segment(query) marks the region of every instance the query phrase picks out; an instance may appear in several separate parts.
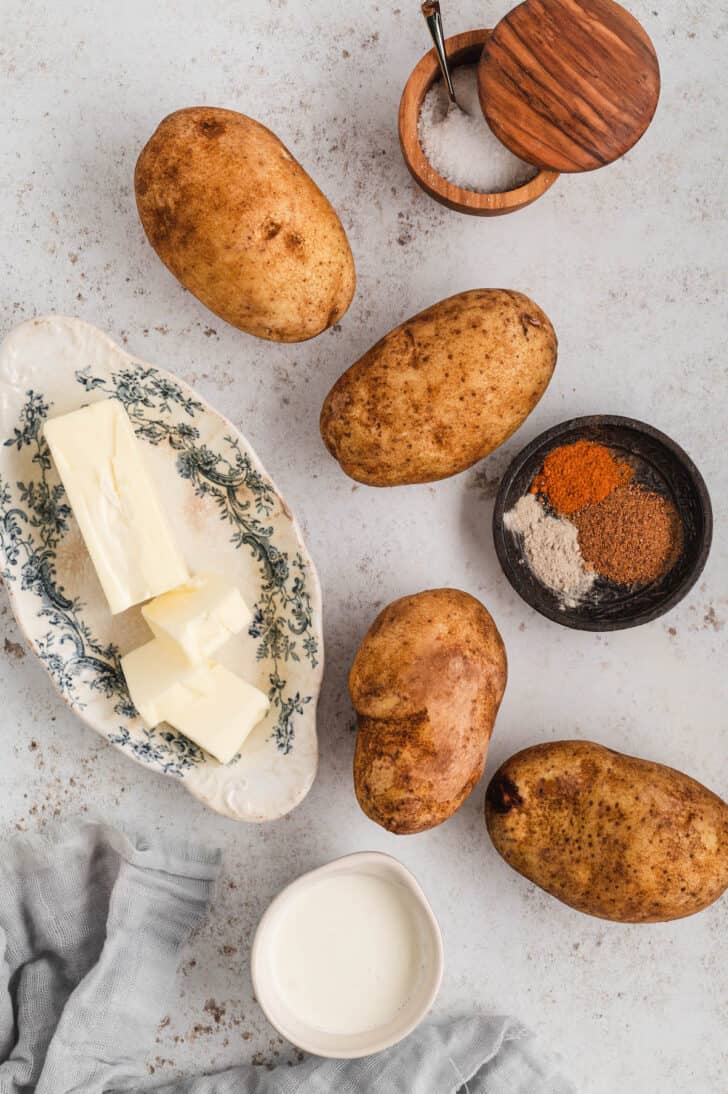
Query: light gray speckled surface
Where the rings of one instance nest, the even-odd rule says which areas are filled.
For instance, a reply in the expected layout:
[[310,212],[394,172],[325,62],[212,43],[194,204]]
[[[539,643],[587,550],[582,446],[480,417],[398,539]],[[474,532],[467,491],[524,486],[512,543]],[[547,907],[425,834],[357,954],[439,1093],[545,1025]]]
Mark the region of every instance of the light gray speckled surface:
[[[584,1090],[597,1094],[720,1094],[728,1072],[728,900],[675,925],[623,928],[578,915],[532,887],[502,864],[483,833],[481,786],[452,821],[426,835],[397,839],[368,822],[353,801],[350,767],[354,741],[344,680],[354,649],[377,608],[396,595],[439,584],[459,585],[484,599],[502,630],[510,655],[510,682],[490,753],[488,772],[519,746],[556,737],[585,736],[683,769],[728,795],[725,711],[728,705],[728,471],[725,456],[726,225],[728,84],[725,79],[726,12],[709,0],[634,0],[632,7],[654,37],[663,69],[663,92],[655,123],[626,159],[597,174],[563,179],[535,206],[509,217],[482,222],[444,211],[414,188],[399,156],[395,120],[400,88],[427,43],[416,0],[380,5],[252,0],[215,6],[176,0],[117,2],[5,0],[0,48],[0,231],[2,332],[33,314],[55,311],[90,319],[144,358],[176,371],[245,430],[302,520],[324,587],[329,664],[320,711],[321,773],[307,801],[285,821],[261,828],[240,826],[207,812],[174,784],[132,765],[89,732],[59,703],[41,667],[26,653],[2,595],[0,602],[0,689],[3,699],[0,804],[3,831],[36,830],[79,811],[225,846],[227,873],[208,924],[192,942],[150,1064],[164,1074],[252,1059],[265,1063],[296,1057],[275,1035],[252,1000],[246,955],[255,924],[272,895],[297,873],[347,851],[368,848],[392,852],[413,869],[430,895],[444,931],[448,967],[436,1012],[507,1011],[524,1017],[564,1049]],[[688,600],[663,621],[604,638],[561,630],[525,608],[498,572],[488,528],[495,482],[510,456],[540,430],[570,415],[604,411],[644,417],[682,442],[704,472],[715,503],[716,540],[705,575]],[[131,173],[139,149],[163,115],[178,107],[207,102],[248,112],[276,130],[333,199],[350,234],[359,272],[359,293],[339,329],[301,346],[265,345],[227,327],[181,290],[148,247],[134,210]],[[514,440],[475,471],[435,486],[378,492],[353,486],[326,455],[316,430],[320,404],[333,379],[381,334],[412,312],[460,289],[494,284],[529,292],[552,317],[562,346],[556,376],[543,402]],[[451,0],[447,8],[449,32],[495,22],[507,5]]]

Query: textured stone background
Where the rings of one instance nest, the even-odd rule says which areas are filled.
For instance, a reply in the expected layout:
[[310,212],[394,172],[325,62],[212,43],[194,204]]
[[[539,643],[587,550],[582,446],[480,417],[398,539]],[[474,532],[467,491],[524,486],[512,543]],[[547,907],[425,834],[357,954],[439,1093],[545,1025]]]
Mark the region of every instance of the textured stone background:
[[[354,802],[350,771],[354,739],[344,677],[358,642],[377,608],[397,595],[443,584],[459,585],[484,599],[502,630],[510,656],[510,682],[491,749],[487,772],[522,745],[560,737],[586,737],[681,768],[728,795],[726,639],[728,635],[728,470],[725,457],[726,207],[726,12],[707,0],[632,0],[659,49],[664,89],[653,127],[626,159],[596,174],[563,179],[536,205],[512,216],[482,222],[443,210],[414,187],[399,155],[395,114],[404,79],[428,44],[416,0],[371,4],[250,0],[224,3],[4,0],[0,55],[0,329],[46,311],[77,315],[97,324],[142,357],[177,372],[244,429],[300,517],[325,589],[328,670],[320,710],[321,768],[314,790],[298,811],[275,825],[245,828],[207,812],[175,784],[132,765],[80,724],[58,701],[42,669],[28,654],[0,593],[0,689],[3,699],[0,807],[4,832],[45,829],[55,818],[82,812],[225,846],[226,874],[209,921],[191,944],[149,1062],[161,1074],[254,1059],[263,1065],[296,1057],[268,1025],[252,999],[247,953],[256,922],[272,896],[297,873],[343,853],[372,847],[393,853],[414,870],[430,896],[443,927],[448,965],[436,1012],[513,1012],[542,1030],[569,1058],[583,1088],[596,1094],[723,1091],[728,1071],[728,898],[694,919],[656,927],[613,926],[572,912],[520,878],[499,860],[483,832],[481,785],[455,818],[430,834],[397,839],[368,822]],[[498,570],[488,530],[494,490],[508,459],[537,432],[573,414],[620,412],[649,420],[682,442],[706,475],[716,509],[716,539],[704,577],[687,600],[665,620],[607,637],[568,632],[534,615],[511,590]],[[133,203],[132,174],[136,156],[162,115],[200,102],[250,112],[278,132],[333,200],[350,235],[359,273],[358,296],[340,328],[302,346],[278,346],[256,341],[219,322],[172,280],[144,239]],[[534,415],[507,446],[470,473],[437,485],[379,492],[353,486],[324,451],[316,429],[320,404],[333,379],[390,327],[438,298],[475,286],[508,286],[531,294],[547,310],[559,334],[561,354],[553,383]],[[497,21],[507,4],[451,0],[446,7],[449,33]]]

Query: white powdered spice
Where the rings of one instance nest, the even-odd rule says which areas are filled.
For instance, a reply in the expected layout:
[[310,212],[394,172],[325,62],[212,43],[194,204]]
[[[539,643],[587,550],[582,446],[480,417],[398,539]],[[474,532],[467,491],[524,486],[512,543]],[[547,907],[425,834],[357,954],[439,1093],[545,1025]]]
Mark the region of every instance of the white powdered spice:
[[439,78],[425,94],[419,117],[418,132],[420,144],[427,160],[442,177],[464,189],[481,193],[506,192],[524,184],[536,175],[537,169],[516,156],[499,141],[486,122],[479,102],[476,65],[465,65],[454,69],[452,75],[456,98],[465,113],[450,102],[444,82]]
[[561,607],[574,607],[589,593],[596,579],[595,573],[586,570],[578,542],[578,532],[576,526],[568,519],[550,515],[534,495],[530,494],[521,497],[512,509],[504,515],[503,522],[506,529],[522,536],[525,556],[532,572],[539,581],[557,595]]

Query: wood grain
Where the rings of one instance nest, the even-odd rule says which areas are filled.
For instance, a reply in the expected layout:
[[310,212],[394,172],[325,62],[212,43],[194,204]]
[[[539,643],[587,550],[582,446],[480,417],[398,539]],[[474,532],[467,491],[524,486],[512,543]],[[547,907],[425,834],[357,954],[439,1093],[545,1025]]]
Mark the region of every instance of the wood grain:
[[[399,107],[399,137],[405,163],[416,182],[432,197],[443,205],[460,212],[483,216],[497,216],[525,207],[544,193],[559,176],[555,171],[541,171],[526,184],[510,191],[498,193],[480,193],[461,188],[442,177],[431,165],[425,156],[419,141],[418,130],[419,114],[425,95],[440,74],[434,48],[423,57],[412,72],[405,86]],[[477,64],[485,43],[492,31],[485,28],[458,34],[447,39],[445,45],[451,68],[464,64]]]
[[565,172],[580,172],[604,166],[627,152],[645,132],[655,112],[660,90],[659,66],[653,44],[641,24],[614,0],[527,0],[507,14],[496,27],[482,51],[478,75],[481,106],[494,133],[515,154],[541,168]]

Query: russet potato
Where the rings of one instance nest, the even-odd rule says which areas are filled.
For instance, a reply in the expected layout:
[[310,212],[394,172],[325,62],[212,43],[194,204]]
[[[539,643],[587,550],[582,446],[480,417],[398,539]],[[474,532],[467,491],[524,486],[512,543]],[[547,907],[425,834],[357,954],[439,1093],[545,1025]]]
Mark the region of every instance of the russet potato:
[[587,914],[622,922],[644,923],[672,920],[696,913],[716,900],[728,886],[728,804],[691,777],[661,764],[628,756],[587,741],[561,741],[538,745],[517,753],[502,765],[488,785],[485,808],[486,824],[495,848],[512,868],[563,902]]
[[328,200],[279,139],[259,122],[233,111],[206,106],[177,111],[163,120],[142,151],[135,169],[135,190],[138,209],[145,232],[160,258],[181,283],[214,313],[234,326],[260,337],[281,342],[295,342],[312,338],[340,319],[351,302],[355,286],[354,264],[346,233]]
[[463,292],[433,305],[387,334],[339,378],[325,399],[319,424],[325,445],[349,477],[372,486],[391,486],[433,481],[459,473],[496,449],[520,426],[545,392],[556,362],[557,339],[549,319],[537,305],[521,293],[497,289],[481,289]]
[[462,804],[482,775],[490,737],[506,684],[507,666],[504,645],[490,614],[477,599],[457,589],[437,589],[398,599],[382,611],[372,624],[357,653],[349,676],[349,687],[358,722],[354,767],[355,792],[365,814],[393,833],[406,834],[430,829],[450,817]]

